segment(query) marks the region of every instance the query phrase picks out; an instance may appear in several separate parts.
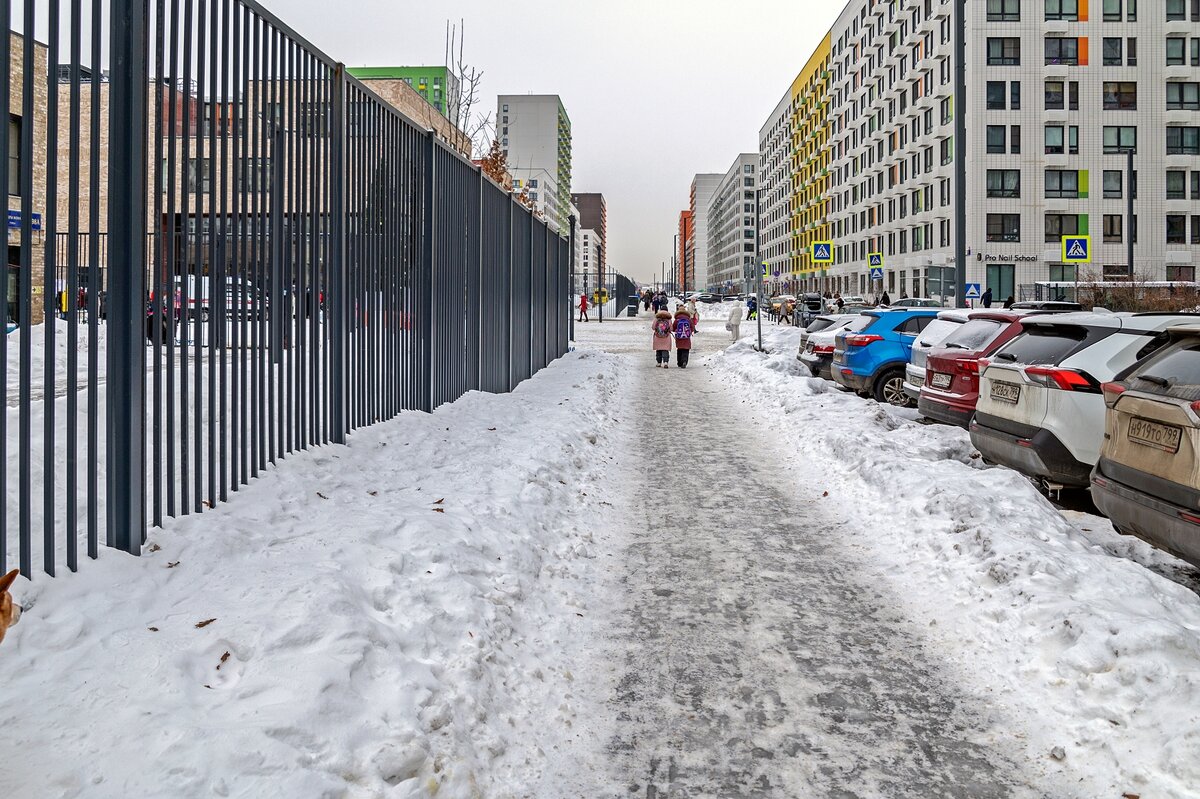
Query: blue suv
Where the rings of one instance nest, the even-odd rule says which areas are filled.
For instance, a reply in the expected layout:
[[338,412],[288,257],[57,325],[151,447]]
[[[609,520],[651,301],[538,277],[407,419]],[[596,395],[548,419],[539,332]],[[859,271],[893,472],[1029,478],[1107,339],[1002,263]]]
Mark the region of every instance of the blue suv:
[[905,368],[910,359],[912,346],[916,338],[936,316],[939,308],[898,308],[863,312],[862,318],[837,335],[831,369],[833,379],[840,384],[860,394],[873,396],[877,401],[903,407],[911,404],[911,398],[904,392]]

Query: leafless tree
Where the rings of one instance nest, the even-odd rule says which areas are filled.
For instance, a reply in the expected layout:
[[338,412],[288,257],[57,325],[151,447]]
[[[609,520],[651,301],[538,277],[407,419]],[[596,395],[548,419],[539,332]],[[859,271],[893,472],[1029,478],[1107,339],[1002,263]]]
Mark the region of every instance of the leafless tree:
[[446,61],[456,75],[459,83],[457,103],[451,101],[451,105],[457,107],[457,118],[453,119],[457,127],[466,134],[472,144],[473,158],[483,158],[488,152],[492,143],[496,138],[493,112],[477,110],[484,72],[466,62],[464,57],[465,21],[460,19],[459,23],[453,26],[447,21],[447,41]]

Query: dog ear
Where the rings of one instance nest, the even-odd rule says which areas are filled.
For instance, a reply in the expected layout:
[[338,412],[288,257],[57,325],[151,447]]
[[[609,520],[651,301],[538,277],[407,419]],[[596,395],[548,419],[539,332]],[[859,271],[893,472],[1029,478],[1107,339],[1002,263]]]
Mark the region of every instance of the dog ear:
[[0,593],[8,591],[11,586],[15,581],[20,571],[15,569],[0,579]]

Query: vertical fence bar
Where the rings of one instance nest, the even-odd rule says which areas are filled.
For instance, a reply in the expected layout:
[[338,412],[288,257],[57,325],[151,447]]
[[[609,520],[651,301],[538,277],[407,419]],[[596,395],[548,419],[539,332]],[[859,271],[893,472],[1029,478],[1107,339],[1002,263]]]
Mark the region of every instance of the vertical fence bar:
[[145,132],[146,128],[144,43],[146,22],[144,8],[139,0],[112,0],[110,117],[109,224],[111,267],[108,313],[108,348],[107,523],[116,548],[139,555],[145,523],[143,484],[145,474],[144,435],[144,358],[140,323],[145,277]]
[[346,440],[346,326],[345,269],[346,261],[345,218],[345,168],[344,153],[346,130],[346,80],[344,64],[338,63],[334,70],[331,87],[333,121],[330,160],[330,221],[328,283],[329,377],[329,427],[330,439],[333,443],[344,444]]
[[22,96],[19,146],[20,160],[18,185],[20,197],[20,230],[18,293],[18,322],[20,341],[18,360],[19,400],[18,441],[18,525],[20,570],[27,577],[32,577],[31,528],[31,511],[32,495],[31,476],[32,462],[30,450],[32,442],[31,398],[32,378],[32,294],[33,268],[32,264],[33,160],[35,77],[33,32],[35,28],[35,0],[25,0],[23,21],[27,35],[22,42]]
[[436,151],[435,133],[431,130],[425,135],[423,181],[424,185],[422,207],[423,242],[421,251],[419,300],[422,304],[420,316],[420,332],[418,377],[421,383],[418,399],[420,410],[432,411],[434,406],[433,380],[431,374],[433,368],[432,353],[432,339],[434,332],[432,321],[433,290],[433,272],[437,258],[435,235],[436,231],[435,194],[436,173],[434,159]]
[[[11,0],[0,0],[0,14],[3,18],[6,32],[0,44],[0,62],[4,63],[0,73],[0,102],[11,116],[11,35],[7,32],[11,23]],[[9,395],[7,378],[8,366],[8,342],[6,337],[0,348],[0,374],[5,374],[5,412],[0,415],[0,485],[7,486],[8,481],[7,410]],[[7,573],[8,516],[6,499],[6,509],[0,516],[0,573]],[[0,125],[0,148],[6,155],[10,150],[10,124]],[[4,158],[0,164],[0,183],[8,192],[11,178],[8,159]]]

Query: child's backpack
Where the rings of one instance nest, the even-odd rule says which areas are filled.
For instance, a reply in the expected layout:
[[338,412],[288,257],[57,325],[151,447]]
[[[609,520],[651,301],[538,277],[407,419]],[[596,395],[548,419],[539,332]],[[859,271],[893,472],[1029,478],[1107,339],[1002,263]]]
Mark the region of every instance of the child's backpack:
[[683,340],[690,339],[692,332],[692,326],[691,319],[686,316],[681,316],[676,319],[675,324],[676,328],[674,335],[677,340]]
[[656,338],[666,338],[670,336],[670,321],[663,319],[655,321],[654,330],[654,334]]

